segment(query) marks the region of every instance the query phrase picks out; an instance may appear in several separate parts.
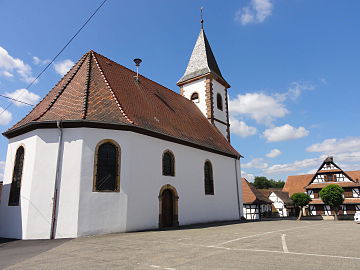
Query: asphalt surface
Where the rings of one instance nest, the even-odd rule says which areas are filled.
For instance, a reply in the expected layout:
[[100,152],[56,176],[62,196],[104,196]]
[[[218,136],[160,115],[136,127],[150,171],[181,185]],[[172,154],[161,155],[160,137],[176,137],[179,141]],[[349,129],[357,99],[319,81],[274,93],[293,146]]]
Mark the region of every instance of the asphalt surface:
[[167,270],[198,269],[249,269],[253,270],[292,269],[324,269],[328,270],[351,269],[360,269],[360,226],[352,221],[308,221],[278,220],[214,226],[189,227],[178,230],[139,232],[86,237],[70,240],[24,241],[18,241],[0,244],[0,266],[7,269],[163,269]]

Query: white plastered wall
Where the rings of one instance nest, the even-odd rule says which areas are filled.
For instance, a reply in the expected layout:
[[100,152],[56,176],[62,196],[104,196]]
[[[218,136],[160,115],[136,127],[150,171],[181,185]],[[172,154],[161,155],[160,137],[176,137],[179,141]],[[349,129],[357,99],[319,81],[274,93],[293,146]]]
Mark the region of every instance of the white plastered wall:
[[193,93],[197,92],[199,96],[199,100],[198,102],[194,102],[200,110],[205,116],[206,117],[207,116],[206,99],[206,92],[205,94],[206,86],[206,80],[205,78],[192,82],[188,83],[182,86],[183,90],[183,96],[190,100]]
[[[76,128],[72,129],[63,129],[63,152],[60,162],[60,192],[58,196],[56,238],[77,237],[77,236],[158,228],[159,214],[159,191],[163,185],[169,184],[176,188],[179,196],[178,212],[180,225],[204,222],[239,219],[236,181],[241,180],[239,160],[174,143],[131,132],[100,129]],[[49,239],[53,206],[52,200],[54,192],[58,147],[59,129],[44,129],[33,131],[10,140],[8,150],[4,181],[4,191],[0,207],[0,236],[27,239]],[[120,192],[93,192],[94,157],[96,145],[104,139],[112,139],[121,146]],[[16,150],[20,144],[24,145],[25,154],[20,206],[7,206],[14,159]],[[175,177],[162,176],[161,162],[163,151],[170,149],[175,154]],[[213,166],[215,195],[204,195],[204,175],[203,168],[205,160],[210,160]],[[238,185],[240,199],[242,185]],[[237,165],[237,180],[235,170],[235,161]],[[241,217],[243,207],[240,203]]]
[[[235,159],[147,136],[131,132],[95,129],[84,131],[83,169],[80,202],[79,229],[79,235],[102,233],[106,225],[106,232],[129,231],[158,228],[159,224],[159,193],[162,186],[169,184],[176,188],[179,197],[178,212],[180,225],[213,221],[239,219],[237,194],[236,189]],[[121,158],[120,193],[108,193],[92,192],[93,175],[93,157],[96,144],[103,139],[111,139],[117,142],[121,148]],[[206,160],[210,160],[213,166],[215,195],[204,195],[204,174],[203,167]],[[175,176],[162,176],[162,156],[165,149],[173,152],[175,156]],[[238,165],[238,179],[240,179],[239,164]]]

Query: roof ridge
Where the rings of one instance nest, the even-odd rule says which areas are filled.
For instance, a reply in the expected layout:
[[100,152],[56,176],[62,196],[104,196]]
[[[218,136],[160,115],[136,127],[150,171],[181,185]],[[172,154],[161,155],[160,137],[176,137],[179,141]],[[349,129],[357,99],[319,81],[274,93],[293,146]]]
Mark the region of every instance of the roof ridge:
[[120,103],[110,85],[97,59],[96,54],[94,54],[94,58],[97,66],[106,84],[114,99],[118,106],[118,107],[123,115],[128,121],[129,123],[134,124],[134,121],[133,121],[128,117]]
[[[191,101],[180,94],[169,88],[147,77],[139,73],[139,77],[140,76],[145,79],[160,86],[171,93],[182,97],[189,101]],[[135,72],[129,68],[123,65],[122,65],[115,61],[97,52],[93,51],[92,52],[99,55],[107,60],[108,60],[131,72],[135,74]]]
[[[29,116],[42,102],[43,101],[48,97],[52,90],[58,86],[65,76],[69,73],[71,69],[62,77],[61,78],[51,89],[30,111],[19,121],[14,125],[11,129],[15,126],[19,124],[22,120]],[[80,58],[74,65],[74,66],[78,64],[80,62],[82,58]],[[87,55],[88,52],[84,54],[83,57],[86,55]],[[35,118],[34,120],[37,119],[39,118]]]
[[93,54],[93,52],[91,51],[89,51],[89,56],[87,66],[87,71],[84,93],[83,110],[82,115],[82,119],[85,119],[87,115],[88,103],[89,91],[90,85],[91,67],[91,62]]
[[[55,103],[62,94],[67,87],[73,79],[82,66],[85,61],[85,60],[89,54],[89,52],[83,55],[83,56],[74,66],[79,63],[79,64],[75,70],[70,76],[63,86],[60,89],[56,95],[47,107],[39,116],[32,120],[35,121],[36,121],[42,117]],[[72,68],[63,76],[66,76],[74,68]],[[37,103],[40,104],[41,102]]]

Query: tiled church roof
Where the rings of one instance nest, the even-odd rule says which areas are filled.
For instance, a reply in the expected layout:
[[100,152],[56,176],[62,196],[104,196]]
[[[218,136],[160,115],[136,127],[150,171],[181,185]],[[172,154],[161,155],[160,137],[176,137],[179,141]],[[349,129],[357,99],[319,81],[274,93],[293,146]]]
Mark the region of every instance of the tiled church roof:
[[93,51],[88,51],[28,115],[3,134],[9,138],[39,128],[56,127],[56,121],[61,120],[63,127],[94,127],[111,129],[128,130],[171,141],[228,156],[239,158],[239,154],[219,131],[210,123],[193,102],[155,82],[139,74],[139,82],[134,77],[134,72]]

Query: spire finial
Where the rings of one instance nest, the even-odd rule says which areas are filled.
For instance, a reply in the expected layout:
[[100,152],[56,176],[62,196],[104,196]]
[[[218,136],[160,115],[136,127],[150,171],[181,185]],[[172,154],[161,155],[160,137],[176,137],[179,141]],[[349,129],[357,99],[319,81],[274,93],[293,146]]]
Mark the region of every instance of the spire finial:
[[200,8],[201,16],[201,22],[200,20],[201,25],[201,29],[203,29],[203,22],[204,24],[203,15],[203,7]]

